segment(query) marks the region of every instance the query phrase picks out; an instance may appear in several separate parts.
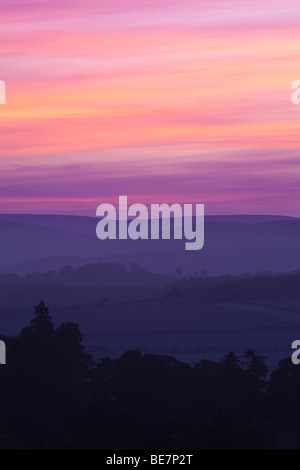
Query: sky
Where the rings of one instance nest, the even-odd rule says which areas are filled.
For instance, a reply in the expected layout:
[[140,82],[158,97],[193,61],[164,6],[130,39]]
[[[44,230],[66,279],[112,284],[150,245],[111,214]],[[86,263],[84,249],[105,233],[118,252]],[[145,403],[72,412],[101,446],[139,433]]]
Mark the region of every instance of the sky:
[[118,203],[118,195],[127,195],[130,203],[204,203],[209,214],[275,214],[300,216],[300,107],[291,103],[291,84],[300,77],[300,5],[299,0],[212,0],[208,1],[178,0],[30,0],[0,0],[0,79],[6,82],[8,103],[0,106],[0,213],[46,213],[95,215],[97,206],[103,202]]

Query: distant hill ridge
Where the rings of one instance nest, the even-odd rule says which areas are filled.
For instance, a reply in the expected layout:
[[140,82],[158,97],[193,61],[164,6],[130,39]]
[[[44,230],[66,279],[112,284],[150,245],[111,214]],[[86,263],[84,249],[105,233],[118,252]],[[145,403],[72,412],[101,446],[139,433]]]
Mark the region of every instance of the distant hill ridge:
[[3,214],[0,217],[0,240],[1,246],[0,273],[27,274],[34,271],[46,272],[52,269],[56,270],[67,264],[77,266],[95,261],[121,263],[128,265],[133,261],[154,272],[172,274],[179,265],[185,274],[192,274],[196,271],[208,270],[210,274],[241,274],[245,272],[255,273],[261,271],[284,272],[296,271],[300,265],[300,218],[268,215],[252,215],[206,216],[204,249],[198,252],[187,253],[184,249],[184,240],[108,240],[104,242],[97,239],[96,232],[97,218],[80,216]]

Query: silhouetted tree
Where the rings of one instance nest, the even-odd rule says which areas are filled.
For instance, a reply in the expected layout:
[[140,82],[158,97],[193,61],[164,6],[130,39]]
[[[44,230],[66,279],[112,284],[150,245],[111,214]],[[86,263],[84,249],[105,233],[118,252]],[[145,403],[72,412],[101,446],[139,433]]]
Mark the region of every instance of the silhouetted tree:
[[35,310],[35,315],[29,327],[25,328],[16,339],[7,340],[8,350],[8,366],[0,366],[0,448],[59,449],[181,449],[269,449],[289,446],[296,449],[300,446],[297,440],[300,433],[300,408],[295,395],[300,385],[300,368],[295,367],[289,359],[280,363],[278,368],[268,380],[265,358],[250,350],[241,357],[231,352],[218,362],[204,360],[194,366],[185,364],[170,356],[147,354],[130,350],[117,359],[104,358],[95,366],[90,355],[86,353],[78,325],[71,322],[64,323],[55,329],[47,306],[42,300]]
[[243,364],[246,369],[247,374],[247,378],[248,384],[252,386],[256,391],[264,390],[266,387],[266,379],[268,372],[266,364],[266,357],[257,355],[255,353],[253,350],[249,350],[243,355],[244,360]]
[[38,306],[35,307],[35,317],[32,319],[31,324],[31,332],[34,333],[41,335],[48,334],[52,334],[54,329],[51,316],[49,314],[49,310],[46,306],[43,300],[41,300]]
[[85,352],[85,348],[82,343],[82,337],[78,325],[71,322],[61,324],[55,331],[56,341],[56,353],[58,360],[57,367],[61,374],[61,380],[68,382],[70,386],[74,387],[76,383],[78,385],[87,375],[89,368],[93,363],[91,356]]

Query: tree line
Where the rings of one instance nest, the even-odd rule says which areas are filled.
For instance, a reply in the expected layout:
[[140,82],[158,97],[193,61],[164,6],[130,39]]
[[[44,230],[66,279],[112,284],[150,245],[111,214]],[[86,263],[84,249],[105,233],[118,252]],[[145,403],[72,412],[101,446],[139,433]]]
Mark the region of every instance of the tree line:
[[230,351],[220,362],[205,360],[192,366],[181,362],[172,357],[129,351],[116,359],[104,358],[96,362],[85,350],[78,325],[68,322],[55,328],[46,305],[42,300],[36,308],[33,320],[16,338],[5,338],[7,345],[7,365],[0,368],[0,449],[79,449],[131,450],[252,449],[300,449],[300,403],[297,399],[297,391],[300,384],[300,368],[293,365],[290,359],[282,360],[276,370],[269,376],[265,358],[250,350],[240,357]]

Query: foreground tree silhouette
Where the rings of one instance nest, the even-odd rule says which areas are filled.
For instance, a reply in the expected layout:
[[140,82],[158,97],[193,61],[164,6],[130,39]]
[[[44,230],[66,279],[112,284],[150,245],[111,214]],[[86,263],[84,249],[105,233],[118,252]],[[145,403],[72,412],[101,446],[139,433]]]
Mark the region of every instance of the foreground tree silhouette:
[[86,353],[82,344],[82,340],[78,325],[70,322],[63,324],[55,330],[48,308],[42,300],[35,308],[35,316],[31,322],[30,326],[23,329],[16,341],[13,357],[13,362],[17,372],[17,378],[23,382],[23,389],[45,403],[56,396],[58,400],[65,398],[73,387],[74,388],[73,395],[86,375],[90,361],[90,356]]
[[71,322],[67,322],[59,326],[55,331],[55,349],[57,369],[56,372],[59,377],[60,384],[63,385],[66,392],[72,392],[72,397],[76,389],[79,392],[81,385],[88,377],[90,367],[93,365],[92,357],[85,350],[85,348],[82,343],[82,337],[78,325]]
[[[294,437],[293,448],[297,448],[298,444],[295,439],[300,433],[299,419],[300,407],[293,398],[300,383],[300,371],[289,361],[280,363],[280,367],[269,379],[264,358],[248,350],[241,358],[232,352],[218,362],[204,361],[194,366],[184,364],[172,357],[129,351],[116,359],[103,358],[95,368],[83,345],[78,325],[67,321],[55,329],[47,306],[42,300],[35,308],[35,315],[29,326],[15,339],[11,339],[9,346],[8,366],[0,369],[0,447],[40,449],[136,449],[176,450],[181,449],[263,449],[284,446],[287,440],[285,434],[281,444],[281,432],[290,433],[287,437]],[[273,428],[279,433],[273,436]]]
[[32,319],[30,328],[32,333],[37,334],[52,334],[54,329],[51,316],[49,314],[49,310],[46,306],[43,300],[41,300],[38,306],[35,307],[35,317]]

